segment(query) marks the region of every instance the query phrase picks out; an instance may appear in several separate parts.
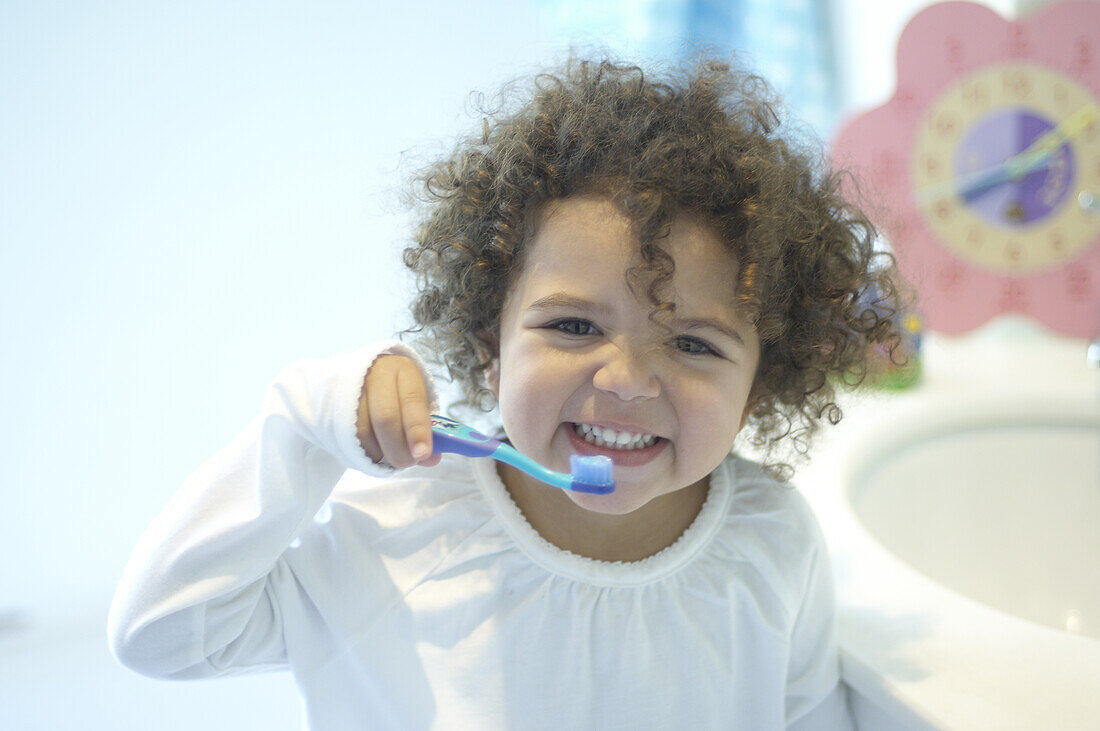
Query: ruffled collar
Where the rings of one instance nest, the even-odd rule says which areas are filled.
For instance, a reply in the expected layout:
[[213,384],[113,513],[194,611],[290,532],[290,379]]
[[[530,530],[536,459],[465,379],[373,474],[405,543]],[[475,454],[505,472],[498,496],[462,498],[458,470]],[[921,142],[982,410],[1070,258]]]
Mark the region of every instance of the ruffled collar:
[[477,483],[496,516],[521,550],[535,562],[549,571],[585,583],[609,586],[635,586],[658,581],[674,573],[691,562],[712,541],[723,525],[733,494],[735,459],[731,457],[723,461],[711,475],[707,497],[694,521],[674,543],[652,556],[633,562],[611,562],[584,557],[558,547],[547,541],[534,530],[512,499],[497,472],[495,462],[489,459],[472,460]]

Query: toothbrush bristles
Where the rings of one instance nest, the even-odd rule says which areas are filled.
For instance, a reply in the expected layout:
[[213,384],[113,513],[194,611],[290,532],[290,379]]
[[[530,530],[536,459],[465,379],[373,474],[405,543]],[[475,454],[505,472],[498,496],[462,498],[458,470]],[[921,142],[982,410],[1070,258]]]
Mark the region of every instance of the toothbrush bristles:
[[601,455],[584,456],[575,454],[570,457],[571,476],[577,489],[584,489],[580,485],[592,487],[600,491],[610,491],[614,489],[614,483],[612,477],[613,462],[609,457]]

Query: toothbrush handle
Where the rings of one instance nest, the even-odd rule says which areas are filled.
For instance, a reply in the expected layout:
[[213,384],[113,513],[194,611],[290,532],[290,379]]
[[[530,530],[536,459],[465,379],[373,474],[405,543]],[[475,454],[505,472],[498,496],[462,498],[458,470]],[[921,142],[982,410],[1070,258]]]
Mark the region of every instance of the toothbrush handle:
[[502,443],[455,421],[436,415],[432,415],[433,449],[434,453],[449,452],[471,457],[483,457],[492,455],[502,444]]
[[448,452],[471,457],[489,457],[511,465],[551,485],[564,489],[572,489],[572,475],[554,472],[532,460],[507,444],[486,436],[464,424],[439,415],[431,415],[433,438],[433,453]]

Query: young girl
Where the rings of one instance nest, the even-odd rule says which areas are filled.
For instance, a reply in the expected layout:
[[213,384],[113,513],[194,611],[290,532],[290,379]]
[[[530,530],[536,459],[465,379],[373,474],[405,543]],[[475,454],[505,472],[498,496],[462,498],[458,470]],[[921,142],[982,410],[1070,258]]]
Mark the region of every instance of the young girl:
[[[838,196],[834,179],[815,175],[811,161],[782,140],[761,83],[712,60],[659,80],[625,65],[571,61],[558,74],[539,76],[519,107],[494,119],[423,178],[432,205],[404,259],[422,285],[413,309],[425,352],[464,386],[464,403],[495,405],[502,438],[548,468],[568,473],[571,453],[610,456],[617,488],[607,496],[562,491],[492,460],[433,455],[429,415],[436,407],[436,389],[417,353],[401,342],[380,343],[347,355],[291,365],[271,386],[259,416],[230,444],[197,470],[138,542],[112,605],[109,632],[115,656],[137,672],[169,679],[289,668],[300,687],[310,728],[831,729],[851,726],[838,670],[830,564],[815,519],[799,494],[781,482],[790,469],[776,458],[775,445],[805,442],[823,413],[838,419],[831,382],[865,373],[872,342],[894,342],[892,261],[872,252],[870,225]],[[763,467],[730,452],[743,428],[766,455]]]

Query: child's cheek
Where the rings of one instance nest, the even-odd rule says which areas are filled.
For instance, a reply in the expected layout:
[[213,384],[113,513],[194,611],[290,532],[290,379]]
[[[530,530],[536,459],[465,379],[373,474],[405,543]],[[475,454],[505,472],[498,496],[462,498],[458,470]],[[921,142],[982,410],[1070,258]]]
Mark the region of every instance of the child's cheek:
[[552,407],[552,395],[555,390],[555,373],[560,373],[561,365],[551,350],[541,347],[533,338],[521,338],[502,350],[500,366],[500,408],[505,427],[514,443],[526,440],[541,422],[550,420]]
[[698,386],[681,393],[679,413],[683,429],[691,434],[690,443],[696,445],[705,460],[719,462],[729,453],[740,427],[744,398],[743,389],[735,385],[725,384],[726,388]]

